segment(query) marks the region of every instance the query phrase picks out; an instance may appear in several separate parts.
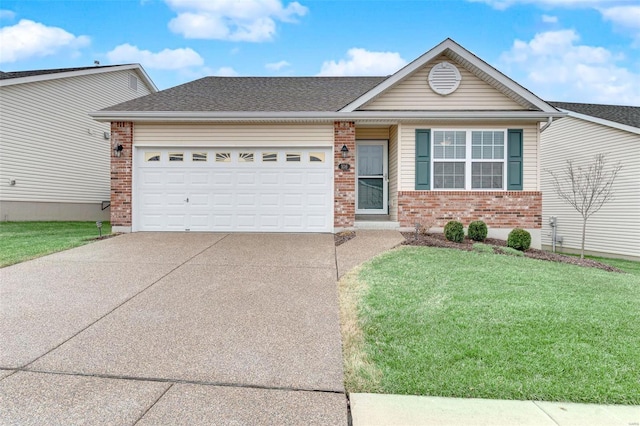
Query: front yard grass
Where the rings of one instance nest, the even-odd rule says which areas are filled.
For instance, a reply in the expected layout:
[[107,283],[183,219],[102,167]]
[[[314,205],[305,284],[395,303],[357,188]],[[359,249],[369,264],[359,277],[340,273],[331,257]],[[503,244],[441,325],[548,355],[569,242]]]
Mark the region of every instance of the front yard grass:
[[341,312],[345,358],[346,387],[349,392],[369,392],[473,398],[560,401],[609,404],[640,404],[640,280],[637,275],[608,272],[596,269],[518,257],[427,247],[403,247],[380,256],[347,275],[340,283]]
[[[86,244],[99,235],[95,222],[0,222],[0,267],[6,266],[52,253]],[[111,228],[109,222],[103,222],[102,231],[103,236],[111,233]]]

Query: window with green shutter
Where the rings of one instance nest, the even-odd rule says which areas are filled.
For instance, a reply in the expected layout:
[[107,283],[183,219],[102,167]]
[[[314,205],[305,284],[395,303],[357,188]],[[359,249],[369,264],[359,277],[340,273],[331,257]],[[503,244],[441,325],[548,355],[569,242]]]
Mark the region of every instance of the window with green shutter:
[[431,163],[430,153],[431,149],[430,138],[431,131],[428,129],[416,129],[416,150],[415,155],[416,159],[415,170],[415,190],[430,190]]

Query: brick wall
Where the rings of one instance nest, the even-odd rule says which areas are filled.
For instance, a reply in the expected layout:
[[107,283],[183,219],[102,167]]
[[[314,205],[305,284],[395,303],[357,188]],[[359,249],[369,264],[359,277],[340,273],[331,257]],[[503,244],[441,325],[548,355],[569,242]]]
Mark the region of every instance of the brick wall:
[[[133,123],[129,122],[111,122],[111,205],[110,209],[111,213],[111,226],[131,227],[132,212],[131,207],[132,181],[132,165]],[[120,156],[116,157],[113,148],[119,144],[123,146]]]
[[450,220],[459,220],[467,227],[473,220],[482,220],[491,228],[512,228],[517,227],[531,229],[540,229],[542,224],[542,193],[534,191],[483,192],[463,191],[399,191],[398,196],[398,215],[401,227],[414,227],[416,222],[427,223],[434,227],[443,227]]
[[[334,122],[334,214],[334,226],[337,228],[349,228],[354,226],[355,216],[355,123],[351,122]],[[341,150],[344,144],[349,150],[347,158],[343,160]],[[352,167],[347,171],[340,170],[338,166],[342,163],[347,163]]]

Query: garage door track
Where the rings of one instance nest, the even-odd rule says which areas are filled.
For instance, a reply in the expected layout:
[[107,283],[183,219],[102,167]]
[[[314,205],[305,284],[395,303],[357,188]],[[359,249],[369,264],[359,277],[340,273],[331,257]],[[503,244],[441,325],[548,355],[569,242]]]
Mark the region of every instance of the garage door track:
[[265,234],[135,233],[117,237],[0,270],[0,424],[211,424],[216,423],[347,424],[346,398],[344,394],[336,284],[336,261],[332,234]]

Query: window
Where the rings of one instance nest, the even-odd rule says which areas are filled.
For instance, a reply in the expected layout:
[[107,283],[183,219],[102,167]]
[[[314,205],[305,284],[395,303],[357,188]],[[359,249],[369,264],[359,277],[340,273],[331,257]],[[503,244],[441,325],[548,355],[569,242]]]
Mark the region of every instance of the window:
[[286,153],[286,161],[289,162],[300,162],[301,160],[301,154],[299,153]]
[[215,161],[218,162],[231,162],[231,153],[227,152],[216,152],[215,157]]
[[269,152],[263,152],[262,155],[262,161],[265,162],[277,162],[277,153]]
[[158,152],[145,152],[145,157],[144,157],[146,162],[153,162],[160,161],[160,153]]
[[182,162],[184,159],[184,154],[182,153],[169,153],[169,161],[172,162]]
[[192,153],[192,161],[195,162],[206,162],[207,160],[207,153],[205,152],[196,152]]
[[238,158],[239,162],[253,162],[254,160],[254,153],[246,152],[240,152]]
[[432,167],[433,189],[442,189],[465,190],[476,189],[505,189],[505,150],[506,130],[433,130],[433,151]]
[[324,163],[325,159],[325,153],[321,152],[312,152],[310,153],[309,154],[309,161],[312,162],[319,162]]

